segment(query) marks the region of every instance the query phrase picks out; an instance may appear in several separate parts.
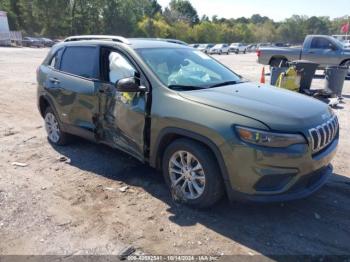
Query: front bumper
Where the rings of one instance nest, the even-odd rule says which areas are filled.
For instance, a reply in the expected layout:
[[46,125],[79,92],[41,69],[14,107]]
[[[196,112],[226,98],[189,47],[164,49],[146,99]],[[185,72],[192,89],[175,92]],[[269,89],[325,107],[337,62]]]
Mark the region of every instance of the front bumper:
[[292,146],[287,149],[276,149],[256,147],[247,145],[231,146],[231,148],[221,148],[222,150],[231,151],[231,154],[226,154],[225,164],[227,169],[226,184],[226,190],[230,200],[250,200],[260,202],[272,202],[287,201],[306,197],[313,193],[323,186],[331,175],[333,170],[330,163],[336,152],[338,141],[337,136],[330,145],[316,155],[313,155],[307,145],[296,145]]
[[252,195],[246,194],[232,190],[231,189],[230,200],[241,200],[259,202],[265,203],[276,202],[281,202],[295,200],[307,197],[315,192],[322,187],[333,173],[333,168],[331,164],[327,166],[310,174],[302,176],[292,188],[283,193],[268,195],[258,195],[260,194]]

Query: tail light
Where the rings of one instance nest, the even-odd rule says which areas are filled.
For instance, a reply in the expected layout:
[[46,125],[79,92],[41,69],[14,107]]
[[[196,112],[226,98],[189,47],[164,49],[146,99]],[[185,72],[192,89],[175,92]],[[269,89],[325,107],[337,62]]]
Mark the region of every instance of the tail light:
[[261,51],[259,49],[256,53],[259,58],[261,55]]

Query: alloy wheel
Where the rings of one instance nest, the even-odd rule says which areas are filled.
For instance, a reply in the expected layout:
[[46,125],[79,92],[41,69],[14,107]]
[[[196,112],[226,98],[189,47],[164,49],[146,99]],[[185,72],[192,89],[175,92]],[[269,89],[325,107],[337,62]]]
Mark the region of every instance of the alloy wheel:
[[49,140],[54,143],[58,143],[58,142],[60,139],[60,132],[58,123],[56,119],[55,115],[50,112],[48,112],[45,116],[45,125],[46,131],[48,135]]
[[198,198],[204,193],[206,179],[204,170],[202,165],[199,161],[194,155],[189,152],[185,151],[176,151],[172,156],[169,161],[169,171],[170,179],[172,187],[176,187],[180,189],[184,197],[189,200],[193,200]]

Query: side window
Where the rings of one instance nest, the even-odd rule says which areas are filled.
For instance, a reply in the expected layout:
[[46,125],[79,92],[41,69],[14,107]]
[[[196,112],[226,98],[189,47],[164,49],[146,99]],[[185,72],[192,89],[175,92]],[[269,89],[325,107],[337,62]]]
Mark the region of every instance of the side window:
[[121,79],[135,76],[136,71],[134,67],[124,56],[117,52],[113,51],[109,54],[108,58],[109,68],[109,81],[113,83],[115,83]]
[[333,45],[329,40],[322,38],[314,38],[311,43],[311,48],[314,49],[331,49],[331,48]]
[[59,69],[60,61],[62,56],[63,48],[56,51],[56,52],[52,58],[51,57],[51,62],[49,63],[49,67],[50,66],[56,69]]
[[63,53],[60,70],[69,73],[79,76],[87,78],[96,78],[95,69],[95,65],[97,54],[97,48],[93,47],[67,47],[64,53]]

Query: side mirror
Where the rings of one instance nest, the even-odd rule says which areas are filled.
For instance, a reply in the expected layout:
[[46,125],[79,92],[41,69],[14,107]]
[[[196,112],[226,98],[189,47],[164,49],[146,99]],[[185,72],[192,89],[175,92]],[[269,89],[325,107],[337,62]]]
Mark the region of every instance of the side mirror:
[[329,49],[333,51],[337,51],[338,49],[335,45],[331,44],[329,44]]
[[147,88],[143,86],[140,85],[138,80],[134,77],[132,77],[128,78],[120,79],[116,84],[116,90],[120,92],[143,92],[147,91]]

